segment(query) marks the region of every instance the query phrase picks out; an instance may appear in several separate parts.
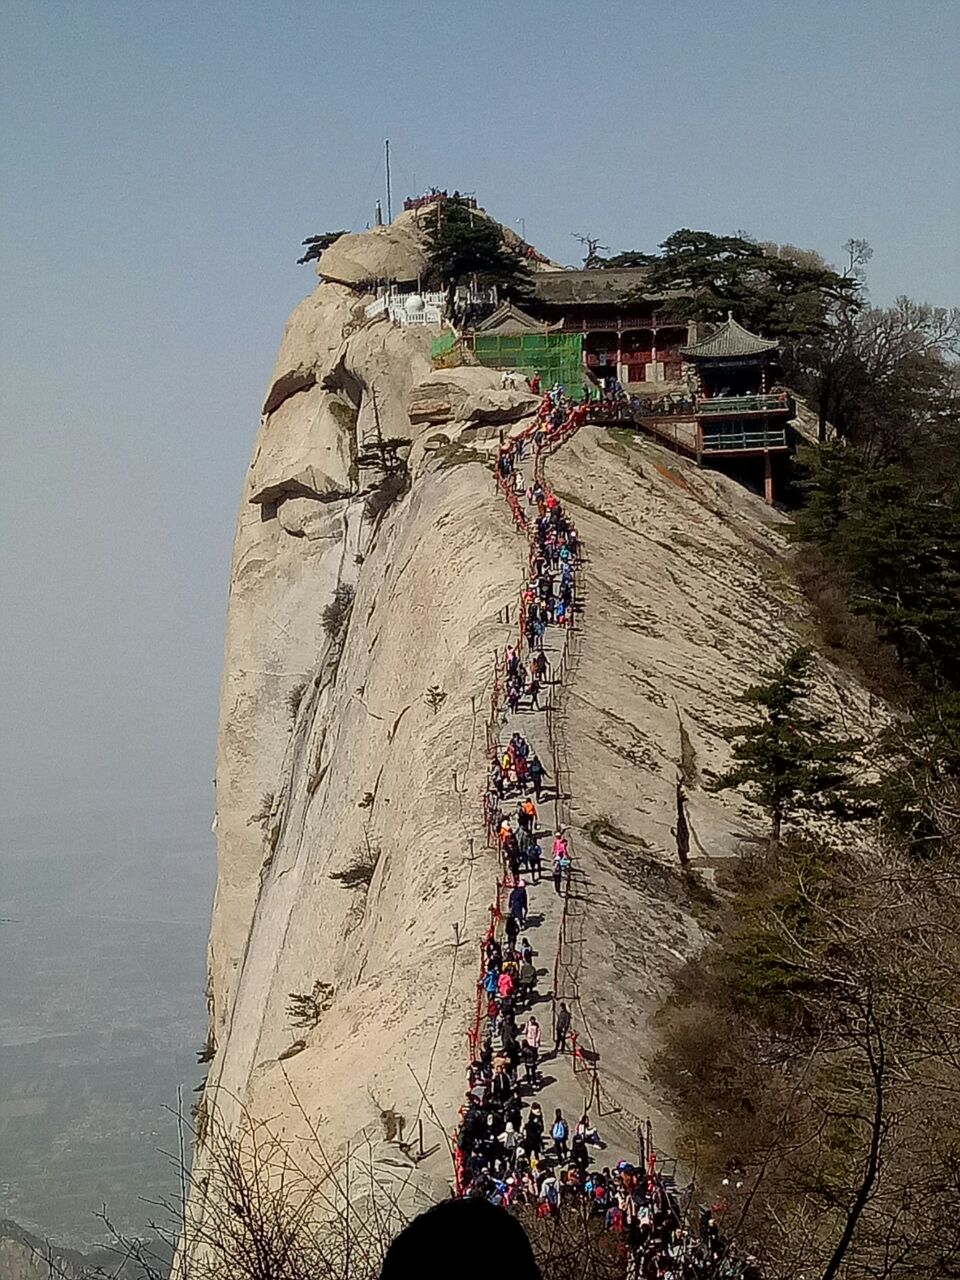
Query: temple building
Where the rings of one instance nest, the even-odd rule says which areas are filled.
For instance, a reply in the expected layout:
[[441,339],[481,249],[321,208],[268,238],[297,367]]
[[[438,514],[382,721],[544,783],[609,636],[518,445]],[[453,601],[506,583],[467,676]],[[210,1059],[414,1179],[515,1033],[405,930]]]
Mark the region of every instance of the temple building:
[[578,399],[582,396],[584,383],[583,339],[580,333],[565,333],[559,323],[549,324],[537,319],[513,304],[507,302],[502,304],[461,339],[463,345],[470,349],[479,363],[491,367],[515,370],[529,378],[537,372],[546,387],[559,382],[571,396]]
[[696,454],[702,465],[713,460],[751,460],[754,467],[762,461],[765,501],[772,505],[775,492],[775,458],[789,454],[788,422],[795,414],[795,403],[778,380],[781,373],[778,343],[747,331],[729,313],[726,322],[703,340],[680,349],[680,357],[693,368],[695,379]]
[[690,338],[688,322],[670,314],[670,302],[680,294],[659,294],[644,298],[639,297],[646,273],[643,268],[612,268],[536,272],[531,278],[531,296],[523,305],[537,319],[564,333],[583,335],[583,360],[590,375],[602,385],[606,379],[616,379],[625,390],[638,392],[681,382],[681,348]]

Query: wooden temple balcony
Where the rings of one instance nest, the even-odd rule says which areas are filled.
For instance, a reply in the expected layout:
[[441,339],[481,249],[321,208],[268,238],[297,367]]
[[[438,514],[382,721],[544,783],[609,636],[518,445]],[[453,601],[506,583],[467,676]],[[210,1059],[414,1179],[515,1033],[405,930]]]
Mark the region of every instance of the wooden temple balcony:
[[750,427],[738,424],[734,427],[701,427],[700,451],[702,455],[735,454],[747,452],[767,452],[773,450],[787,450],[788,445],[785,427]]
[[739,418],[754,415],[785,414],[789,416],[795,416],[795,406],[793,400],[786,392],[771,394],[760,394],[734,397],[730,396],[697,399],[696,412],[698,416],[713,418],[727,416]]

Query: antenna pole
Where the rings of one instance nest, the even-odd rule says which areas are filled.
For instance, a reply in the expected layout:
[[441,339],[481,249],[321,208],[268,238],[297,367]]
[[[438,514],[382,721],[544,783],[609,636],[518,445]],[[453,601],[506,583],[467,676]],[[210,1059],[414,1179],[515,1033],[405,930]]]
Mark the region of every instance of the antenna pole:
[[387,219],[388,224],[392,222],[392,204],[391,185],[390,162],[390,144],[389,140],[385,140],[385,159],[386,193]]

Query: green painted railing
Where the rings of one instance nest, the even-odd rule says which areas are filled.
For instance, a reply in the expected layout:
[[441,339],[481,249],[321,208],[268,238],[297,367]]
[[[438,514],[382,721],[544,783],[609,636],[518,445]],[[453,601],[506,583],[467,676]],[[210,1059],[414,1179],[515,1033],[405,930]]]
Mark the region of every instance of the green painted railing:
[[701,416],[715,416],[749,413],[766,413],[780,411],[793,412],[793,403],[790,397],[784,393],[734,397],[699,398],[696,402],[696,413]]
[[786,429],[781,429],[762,431],[750,431],[746,430],[725,432],[704,432],[702,443],[702,453],[742,450],[780,448],[786,447]]

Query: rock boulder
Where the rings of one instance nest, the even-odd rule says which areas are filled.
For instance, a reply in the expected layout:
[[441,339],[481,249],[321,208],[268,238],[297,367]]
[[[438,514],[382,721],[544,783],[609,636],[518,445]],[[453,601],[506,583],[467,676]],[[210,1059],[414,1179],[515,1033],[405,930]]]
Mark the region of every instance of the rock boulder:
[[528,416],[535,411],[539,399],[527,390],[502,387],[501,372],[479,367],[463,367],[436,371],[413,388],[408,403],[409,420],[415,424],[425,423],[440,424],[452,422],[465,424],[504,423],[513,422]]
[[412,215],[402,215],[392,224],[373,228],[363,233],[342,235],[322,254],[317,267],[318,275],[324,280],[356,288],[372,281],[389,280],[402,284],[414,283],[428,272],[428,264],[423,245],[423,233]]

